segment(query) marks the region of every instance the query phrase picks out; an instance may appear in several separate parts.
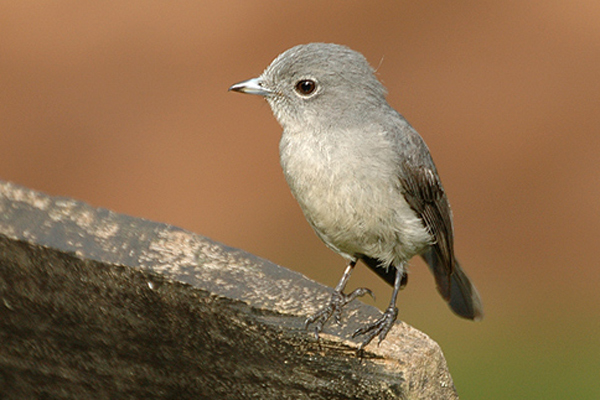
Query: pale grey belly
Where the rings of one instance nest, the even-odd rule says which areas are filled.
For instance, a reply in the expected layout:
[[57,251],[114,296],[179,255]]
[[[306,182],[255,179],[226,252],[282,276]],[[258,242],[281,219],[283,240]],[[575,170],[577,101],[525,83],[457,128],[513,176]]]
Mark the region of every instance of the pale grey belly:
[[377,259],[388,265],[399,265],[423,251],[431,242],[431,237],[420,219],[407,203],[394,182],[374,178],[357,180],[350,174],[337,175],[324,173],[320,175],[306,176],[311,174],[303,170],[304,177],[300,179],[288,178],[288,182],[307,219],[320,238],[331,248],[347,258],[354,258],[364,255]]

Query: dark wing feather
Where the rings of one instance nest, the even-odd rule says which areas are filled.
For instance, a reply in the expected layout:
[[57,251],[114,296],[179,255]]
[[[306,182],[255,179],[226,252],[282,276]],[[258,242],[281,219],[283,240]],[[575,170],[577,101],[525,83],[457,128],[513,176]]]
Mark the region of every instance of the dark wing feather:
[[[372,270],[381,278],[391,286],[393,287],[395,283],[396,267],[392,265],[387,268],[383,266],[381,261],[373,258],[362,255],[360,255],[360,258],[363,262],[366,265]],[[401,285],[401,290],[407,285],[408,275],[405,270],[402,280]]]
[[453,232],[451,211],[448,200],[437,174],[434,169],[424,166],[415,166],[404,162],[400,179],[404,196],[411,207],[419,216],[434,239],[432,249],[436,254],[438,262],[430,266],[435,277],[438,290],[443,297],[448,301],[451,295],[451,276],[454,270],[455,260],[453,246]]

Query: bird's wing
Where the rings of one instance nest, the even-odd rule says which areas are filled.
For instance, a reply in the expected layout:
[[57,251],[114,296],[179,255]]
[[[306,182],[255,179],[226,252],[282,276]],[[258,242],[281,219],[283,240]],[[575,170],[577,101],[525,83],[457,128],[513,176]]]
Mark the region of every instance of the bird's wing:
[[437,260],[429,265],[435,277],[438,291],[448,301],[450,297],[451,276],[453,272],[455,260],[453,246],[453,234],[452,217],[449,203],[436,171],[431,167],[420,165],[413,165],[403,161],[402,166],[403,172],[399,174],[404,197],[412,208],[419,216],[434,239],[431,250],[435,251]]

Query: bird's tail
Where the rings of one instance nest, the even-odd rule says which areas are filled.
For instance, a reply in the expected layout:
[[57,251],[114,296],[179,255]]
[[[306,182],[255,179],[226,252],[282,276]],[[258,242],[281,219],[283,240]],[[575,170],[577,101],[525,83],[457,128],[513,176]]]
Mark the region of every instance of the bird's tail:
[[453,271],[450,277],[450,282],[449,289],[447,284],[440,285],[440,281],[447,281],[447,275],[439,276],[441,271],[447,270],[441,267],[441,262],[435,250],[431,249],[421,256],[426,262],[438,282],[438,290],[442,296],[448,303],[453,312],[462,317],[473,320],[481,320],[483,317],[483,309],[481,299],[477,290],[460,266],[459,262],[455,259]]

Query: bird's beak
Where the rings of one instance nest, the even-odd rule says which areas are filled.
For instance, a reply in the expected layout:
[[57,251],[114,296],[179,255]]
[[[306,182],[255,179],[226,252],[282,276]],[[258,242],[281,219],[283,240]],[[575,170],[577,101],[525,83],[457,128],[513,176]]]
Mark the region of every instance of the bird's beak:
[[229,91],[234,91],[249,94],[253,94],[257,95],[266,96],[273,92],[262,86],[262,80],[259,78],[254,78],[248,80],[237,83],[233,85],[229,88]]

